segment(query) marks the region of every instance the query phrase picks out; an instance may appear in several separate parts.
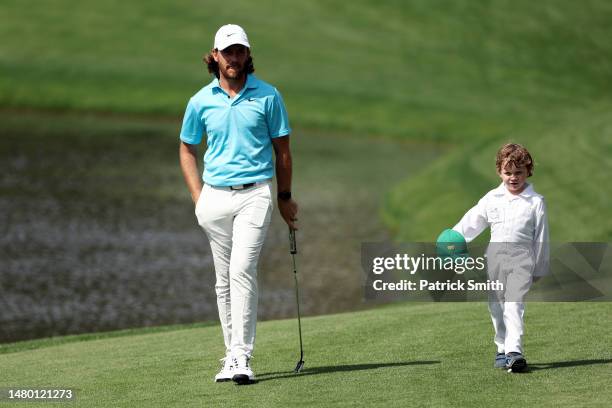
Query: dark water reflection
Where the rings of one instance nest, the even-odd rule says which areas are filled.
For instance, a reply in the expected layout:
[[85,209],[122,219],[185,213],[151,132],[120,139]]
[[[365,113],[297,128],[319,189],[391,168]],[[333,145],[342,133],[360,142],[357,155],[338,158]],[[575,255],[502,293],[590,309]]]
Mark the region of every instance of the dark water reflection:
[[[3,173],[0,182],[0,342],[47,336],[145,326],[217,319],[212,261],[206,237],[199,229],[178,167],[176,134],[179,124],[136,119],[3,114],[0,157]],[[435,148],[403,149],[389,142],[302,133],[294,141],[296,195],[301,206],[298,263],[305,315],[355,309],[362,306],[361,274],[359,263],[360,242],[386,238],[377,214],[383,190],[438,154]],[[276,212],[259,266],[260,295],[259,318],[291,317],[295,312],[294,288],[285,226]]]
[[33,199],[0,199],[1,211],[6,215],[0,245],[2,257],[0,331],[3,340],[44,336],[52,334],[84,332],[177,322],[193,322],[195,316],[213,317],[214,305],[206,300],[213,277],[209,253],[202,235],[189,225],[184,206],[161,205],[153,214],[146,210],[151,203],[143,199],[124,202],[101,198],[97,200],[62,200],[47,196],[38,196]]

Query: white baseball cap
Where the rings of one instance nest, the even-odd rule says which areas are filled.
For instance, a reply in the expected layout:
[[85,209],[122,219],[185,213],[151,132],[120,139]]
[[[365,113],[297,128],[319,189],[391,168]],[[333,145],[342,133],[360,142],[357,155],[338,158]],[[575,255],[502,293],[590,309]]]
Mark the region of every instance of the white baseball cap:
[[250,48],[250,46],[247,35],[243,28],[237,25],[233,24],[228,24],[220,27],[215,35],[214,46],[215,49],[222,50],[232,45],[236,44],[240,44]]

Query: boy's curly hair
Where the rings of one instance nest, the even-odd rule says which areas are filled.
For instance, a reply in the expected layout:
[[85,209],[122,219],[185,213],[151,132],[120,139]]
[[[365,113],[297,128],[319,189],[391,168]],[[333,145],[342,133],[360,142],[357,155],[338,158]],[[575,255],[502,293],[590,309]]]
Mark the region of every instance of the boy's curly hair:
[[497,153],[496,162],[497,173],[502,173],[502,164],[505,168],[510,165],[517,167],[525,166],[528,173],[528,177],[532,176],[534,165],[533,159],[527,149],[520,144],[508,143],[501,147]]
[[[219,68],[218,64],[214,59],[213,54],[214,50],[213,48],[210,52],[203,57],[203,61],[207,66],[209,73],[214,74],[218,80],[220,75],[219,72]],[[250,54],[246,62],[246,74],[252,74],[255,70],[253,63],[253,59]]]

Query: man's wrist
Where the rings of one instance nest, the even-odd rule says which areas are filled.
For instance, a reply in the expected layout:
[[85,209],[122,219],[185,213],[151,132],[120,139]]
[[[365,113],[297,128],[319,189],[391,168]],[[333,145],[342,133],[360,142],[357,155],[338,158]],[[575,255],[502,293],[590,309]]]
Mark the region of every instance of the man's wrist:
[[292,195],[291,196],[291,191],[279,191],[277,195],[278,200],[284,201],[288,201],[291,199]]

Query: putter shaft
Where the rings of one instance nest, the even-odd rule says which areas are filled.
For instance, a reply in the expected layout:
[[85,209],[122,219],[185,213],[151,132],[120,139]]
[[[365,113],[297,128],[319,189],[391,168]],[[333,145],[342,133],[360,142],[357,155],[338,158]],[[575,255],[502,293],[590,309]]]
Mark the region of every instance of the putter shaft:
[[302,342],[301,321],[300,307],[299,296],[299,288],[297,276],[297,272],[295,256],[297,253],[297,248],[295,236],[295,231],[291,228],[289,229],[290,241],[290,252],[292,256],[293,268],[296,299],[297,312],[298,318],[298,326],[300,349],[300,359],[298,362],[294,371],[297,373],[300,372],[304,364],[303,357],[303,346]]

